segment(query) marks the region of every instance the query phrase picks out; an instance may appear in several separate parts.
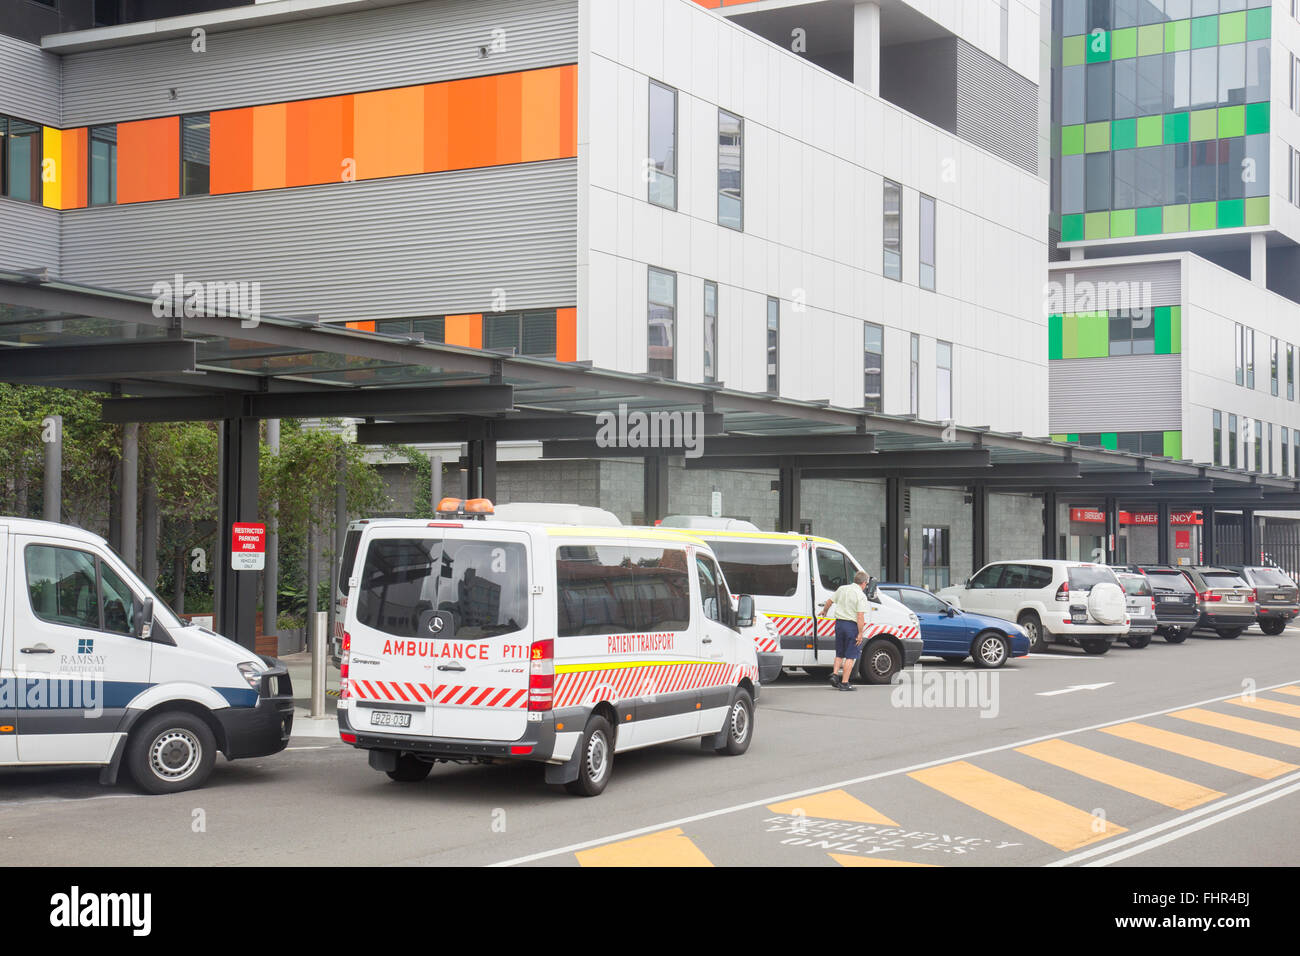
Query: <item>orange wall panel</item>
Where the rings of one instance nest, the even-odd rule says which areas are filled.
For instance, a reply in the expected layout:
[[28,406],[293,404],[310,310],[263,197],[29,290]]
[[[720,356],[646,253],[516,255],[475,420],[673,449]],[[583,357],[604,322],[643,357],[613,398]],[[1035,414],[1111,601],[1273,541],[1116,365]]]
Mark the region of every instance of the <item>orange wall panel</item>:
[[253,189],[253,110],[249,108],[218,111],[210,113],[211,131],[210,156],[210,190],[212,194],[243,192]]
[[494,151],[494,165],[518,163],[522,152],[522,107],[523,74],[516,73],[496,77],[497,82],[496,139]]
[[[343,181],[346,161],[354,159],[352,128],[353,95],[346,95],[290,103],[288,185],[332,183]],[[295,139],[300,128],[302,139]]]
[[496,161],[496,115],[498,78],[492,76],[454,81],[449,84],[449,146],[448,169],[464,169],[494,165]]
[[449,169],[449,137],[450,83],[427,84],[424,88],[424,152],[425,172]]
[[577,115],[578,111],[577,66],[560,67],[561,77],[561,118],[560,157],[577,157]]
[[287,178],[287,125],[288,111],[287,104],[270,104],[252,108],[252,186],[253,190],[285,187]]
[[117,155],[117,200],[120,204],[177,198],[179,194],[179,149],[180,131],[179,116],[117,123],[118,150]]
[[520,161],[527,162],[554,158],[560,154],[561,124],[561,74],[559,69],[547,69],[528,72],[523,75],[523,110],[522,147]]
[[424,172],[424,138],[425,94],[422,86],[414,86],[354,95],[356,171],[359,180],[403,175]]
[[561,308],[557,310],[556,325],[556,358],[560,361],[577,361],[577,329],[576,324],[577,312],[576,308]]
[[450,344],[482,349],[482,314],[470,314],[466,315],[446,315],[444,321],[445,343]]
[[66,166],[63,174],[63,208],[85,208],[88,204],[88,128],[82,127],[64,131],[63,154]]

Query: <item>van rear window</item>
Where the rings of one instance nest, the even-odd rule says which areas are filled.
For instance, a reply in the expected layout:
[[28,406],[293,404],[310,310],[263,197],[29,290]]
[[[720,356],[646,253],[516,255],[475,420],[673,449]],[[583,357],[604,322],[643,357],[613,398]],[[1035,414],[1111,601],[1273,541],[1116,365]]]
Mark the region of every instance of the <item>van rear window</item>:
[[339,575],[337,590],[345,595],[355,560],[362,532],[359,528],[347,531],[339,567]]
[[613,545],[562,545],[556,549],[557,592],[557,637],[656,631],[681,631],[689,627],[690,615],[689,579],[685,550]]
[[520,543],[477,539],[469,540],[426,538],[381,538],[370,541],[356,596],[358,623],[400,637],[415,637],[423,614],[435,610],[450,612],[458,639],[473,640],[520,631],[528,622],[528,578],[525,549]]
[[1118,584],[1115,574],[1109,567],[1101,566],[1077,566],[1068,568],[1067,575],[1070,590],[1089,590],[1097,584],[1105,583]]
[[781,542],[764,541],[737,541],[708,539],[719,561],[726,579],[734,594],[743,594],[781,597],[797,594],[799,551],[797,546]]

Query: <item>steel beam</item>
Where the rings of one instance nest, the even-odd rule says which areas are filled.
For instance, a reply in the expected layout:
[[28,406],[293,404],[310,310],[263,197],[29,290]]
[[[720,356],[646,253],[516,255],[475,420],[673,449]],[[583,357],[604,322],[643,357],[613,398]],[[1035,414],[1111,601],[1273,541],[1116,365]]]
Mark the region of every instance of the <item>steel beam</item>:
[[1053,491],[1043,493],[1043,538],[1042,555],[1044,559],[1057,559],[1061,556],[1058,553],[1058,509],[1059,505],[1057,493]]
[[669,514],[669,458],[662,456],[647,456],[643,461],[643,520],[646,525],[653,525]]
[[1202,509],[1202,562],[1206,564],[1217,564],[1216,518],[1214,505],[1203,505]]
[[1168,499],[1163,499],[1157,503],[1157,563],[1166,566],[1169,562],[1169,539],[1170,509]]
[[99,379],[138,375],[144,376],[191,371],[196,367],[196,341],[169,339],[127,341],[104,345],[79,345],[26,347],[0,349],[0,381],[42,381],[81,378]]
[[222,422],[222,449],[219,473],[220,524],[217,530],[218,548],[216,575],[220,584],[220,601],[217,628],[225,636],[251,650],[255,648],[257,588],[257,571],[234,571],[231,566],[231,528],[235,522],[256,522],[258,515],[258,486],[259,422],[250,418],[231,418]]
[[[943,474],[945,469],[954,468],[969,470],[989,466],[990,454],[987,450],[969,449],[955,449],[950,451],[878,452],[870,456],[871,469],[879,473],[877,477],[889,478],[893,470],[905,467],[920,468]],[[776,468],[778,463],[768,456],[740,455],[709,455],[708,450],[715,443],[706,443],[706,454],[700,458],[686,459],[685,467],[692,470],[716,468],[723,469]],[[827,454],[804,460],[804,465],[815,464],[818,471],[825,469],[857,469],[861,467],[862,456]],[[873,477],[865,473],[857,477]],[[969,478],[959,483],[969,483]]]
[[903,531],[906,520],[904,512],[904,500],[905,482],[899,478],[888,478],[886,482],[886,506],[885,510],[886,540],[886,553],[883,557],[887,577],[890,582],[904,583],[903,552]]
[[976,571],[988,564],[990,551],[989,544],[989,490],[985,482],[976,482],[972,487],[972,566]]
[[[691,458],[682,443],[658,447],[635,447],[624,441],[614,444],[593,440],[567,440],[547,441],[543,443],[543,458],[567,459],[596,458],[622,458],[652,456],[686,457],[693,467],[730,467],[726,465],[701,465],[700,462],[742,460],[755,462],[737,467],[778,468],[780,458],[792,456],[816,458],[818,462],[833,460],[840,463],[849,462],[875,461],[878,456],[874,453],[875,435],[847,435],[788,437],[761,437],[729,435],[702,440],[698,445],[699,455]],[[676,443],[682,434],[674,429],[667,437]]]
[[798,532],[801,515],[801,470],[792,458],[777,459],[779,469],[778,531],[791,532]]
[[[595,441],[599,430],[596,417],[572,415],[540,418],[466,419],[446,421],[411,421],[364,424],[357,426],[357,442],[364,445],[460,443],[480,438],[486,422],[491,421],[497,441],[517,441],[521,440],[550,441],[563,439]],[[705,413],[703,423],[705,437],[724,434],[726,417],[718,413]]]

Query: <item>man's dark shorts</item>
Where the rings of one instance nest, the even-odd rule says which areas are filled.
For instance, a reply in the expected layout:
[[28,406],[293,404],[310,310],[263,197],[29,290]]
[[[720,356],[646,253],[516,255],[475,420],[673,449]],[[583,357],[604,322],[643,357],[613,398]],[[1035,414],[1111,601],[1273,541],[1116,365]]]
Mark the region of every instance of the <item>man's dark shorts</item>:
[[857,642],[858,628],[856,621],[837,619],[835,631],[836,647],[836,658],[858,659],[861,649]]

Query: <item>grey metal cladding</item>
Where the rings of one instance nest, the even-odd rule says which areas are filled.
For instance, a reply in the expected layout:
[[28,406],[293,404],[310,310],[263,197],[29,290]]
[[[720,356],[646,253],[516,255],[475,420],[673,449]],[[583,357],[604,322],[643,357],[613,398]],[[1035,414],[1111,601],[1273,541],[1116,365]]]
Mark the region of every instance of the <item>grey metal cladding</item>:
[[55,210],[38,205],[0,197],[0,269],[48,268],[52,277],[60,276],[60,214]]
[[1182,428],[1181,354],[1118,356],[1049,361],[1049,429],[1053,433],[1177,430]]
[[51,126],[60,126],[60,62],[58,57],[43,51],[33,44],[0,34],[0,113]]
[[[192,53],[189,37],[66,55],[63,74],[63,118],[66,126],[145,118],[380,89],[578,62],[578,0],[432,0],[423,2],[207,35],[205,53]],[[480,56],[480,48],[491,45],[497,29],[506,49]]]
[[[1072,268],[1053,267],[1049,273],[1054,289],[1060,292],[1060,301],[1050,303],[1050,312],[1065,314],[1082,311],[1110,311],[1118,306],[1099,300],[1112,298],[1115,284],[1125,284],[1131,293],[1136,289],[1143,298],[1149,293],[1151,306],[1182,305],[1181,260],[1162,261],[1114,265],[1105,265],[1089,268],[1078,265]],[[1093,296],[1091,302],[1085,298],[1085,294]]]
[[958,37],[956,44],[956,134],[1034,174],[1039,174],[1039,91],[1035,84]]
[[577,166],[574,158],[529,164],[87,209],[63,214],[64,278],[144,294],[178,272],[198,281],[259,281],[262,313],[319,316],[326,321],[397,316],[484,312],[492,310],[494,290],[504,290],[507,309],[572,306],[577,303]]

